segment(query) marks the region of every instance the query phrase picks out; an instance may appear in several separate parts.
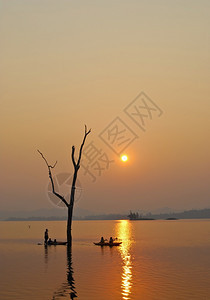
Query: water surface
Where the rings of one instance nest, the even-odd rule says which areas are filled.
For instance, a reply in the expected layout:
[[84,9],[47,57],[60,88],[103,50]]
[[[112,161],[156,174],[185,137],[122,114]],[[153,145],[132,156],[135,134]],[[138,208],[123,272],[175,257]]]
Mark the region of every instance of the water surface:
[[[133,299],[137,300],[164,299],[210,299],[210,288],[209,284],[210,272],[210,220],[142,221],[127,221],[73,221],[73,244],[72,251],[68,252],[66,246],[55,246],[45,247],[36,243],[43,242],[44,229],[48,228],[51,239],[65,240],[66,223],[62,221],[50,222],[0,222],[0,299],[4,300],[17,299],[25,300],[32,299],[55,299],[108,300],[126,300]],[[121,246],[111,248],[107,247],[103,248],[93,245],[93,241],[97,241],[102,235],[106,238],[117,237],[123,242]]]

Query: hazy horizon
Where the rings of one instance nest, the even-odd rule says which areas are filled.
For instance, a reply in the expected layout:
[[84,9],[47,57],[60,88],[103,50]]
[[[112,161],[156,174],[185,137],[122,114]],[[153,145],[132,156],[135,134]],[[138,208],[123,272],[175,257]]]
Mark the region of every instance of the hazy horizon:
[[[210,202],[210,157],[209,153],[210,103],[209,99],[210,89],[209,81],[210,43],[209,36],[210,14],[210,5],[209,1],[126,1],[56,1],[52,0],[40,1],[0,1],[1,79],[1,179],[0,184],[1,192],[0,211],[48,209],[53,208],[48,196],[48,170],[36,149],[40,149],[51,163],[58,162],[53,175],[72,173],[71,148],[74,144],[77,152],[82,139],[85,125],[93,129],[87,140],[86,146],[93,142],[96,147],[111,160],[110,165],[103,165],[103,170],[97,172],[97,165],[91,169],[96,173],[96,180],[86,174],[82,166],[79,172],[79,182],[78,191],[82,190],[82,196],[76,204],[81,209],[105,213],[135,210],[145,210],[152,211],[165,207],[177,210],[207,208]],[[143,91],[159,107],[151,111],[152,119],[145,110],[145,131],[128,115],[129,111],[128,106]],[[107,145],[104,133],[113,120],[129,129],[131,142],[116,150]],[[119,153],[126,154],[129,160],[124,163],[119,158]]]

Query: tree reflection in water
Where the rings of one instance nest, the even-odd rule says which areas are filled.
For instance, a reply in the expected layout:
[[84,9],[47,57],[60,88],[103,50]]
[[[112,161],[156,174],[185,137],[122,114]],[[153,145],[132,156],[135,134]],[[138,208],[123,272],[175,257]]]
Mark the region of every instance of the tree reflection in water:
[[132,285],[132,258],[130,250],[132,242],[131,229],[131,223],[127,220],[123,220],[116,224],[116,234],[121,241],[122,239],[122,244],[117,248],[120,252],[122,260],[123,265],[122,266],[122,274],[121,276],[122,280],[121,285],[121,289],[122,299],[125,300],[129,300],[130,298],[131,291]]
[[70,290],[70,299],[73,299],[77,297],[77,294],[75,288],[75,282],[73,276],[72,259],[72,250],[71,246],[67,246],[67,280]]
[[55,291],[53,295],[52,300],[57,300],[63,297],[65,297],[69,294],[70,299],[78,298],[75,286],[75,282],[73,276],[72,259],[72,250],[71,246],[67,246],[67,280],[62,284],[60,288]]
[[45,253],[45,257],[44,255],[45,261],[46,266],[48,263],[48,246],[46,245],[44,245]]

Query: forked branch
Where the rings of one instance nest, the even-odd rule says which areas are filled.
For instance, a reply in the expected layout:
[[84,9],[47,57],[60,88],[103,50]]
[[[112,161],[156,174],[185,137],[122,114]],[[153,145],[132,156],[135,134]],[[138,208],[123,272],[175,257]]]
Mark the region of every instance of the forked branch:
[[46,158],[44,156],[41,151],[37,150],[38,152],[42,157],[46,164],[48,168],[50,181],[51,181],[52,189],[53,194],[59,198],[60,199],[61,199],[64,204],[68,207],[69,205],[67,201],[66,202],[65,198],[55,191],[55,188],[53,179],[52,175],[51,170],[52,169],[56,166],[57,162],[57,160],[54,165],[49,165]]
[[74,157],[75,152],[75,148],[76,147],[72,146],[72,160],[74,167],[74,168],[78,170],[80,166],[81,156],[82,158],[82,152],[86,139],[88,135],[89,134],[91,133],[91,129],[88,130],[86,124],[85,127],[85,131],[82,143],[80,147],[79,156],[77,163],[75,160],[75,155]]

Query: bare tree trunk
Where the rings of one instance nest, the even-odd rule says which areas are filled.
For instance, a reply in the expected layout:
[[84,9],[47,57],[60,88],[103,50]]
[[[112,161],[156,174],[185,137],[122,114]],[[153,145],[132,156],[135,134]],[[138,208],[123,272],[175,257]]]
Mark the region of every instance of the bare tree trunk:
[[79,157],[76,163],[75,156],[75,148],[76,147],[72,146],[72,153],[71,155],[72,161],[74,168],[74,173],[72,182],[70,198],[70,202],[68,203],[65,198],[55,191],[55,188],[51,170],[52,169],[56,166],[57,162],[53,165],[49,165],[46,159],[42,153],[38,150],[38,151],[44,160],[48,168],[50,181],[51,181],[52,191],[54,195],[61,199],[68,209],[67,230],[67,240],[68,246],[70,246],[71,248],[72,242],[72,237],[71,233],[72,227],[72,223],[73,211],[75,196],[76,184],[78,171],[80,167],[81,158],[82,156],[82,152],[87,136],[91,131],[92,130],[87,130],[86,124],[85,126],[85,131],[82,143],[80,147],[79,156]]
[[71,234],[72,228],[72,224],[73,212],[75,196],[76,185],[77,175],[78,170],[77,167],[75,169],[73,178],[72,183],[70,198],[70,204],[68,208],[68,212],[67,229],[67,240],[69,245],[73,244],[72,243],[72,238]]
[[68,209],[68,213],[67,226],[67,242],[70,247],[71,247],[72,243],[72,237],[71,233],[72,227],[72,223],[73,211],[73,207],[70,207],[69,205]]

